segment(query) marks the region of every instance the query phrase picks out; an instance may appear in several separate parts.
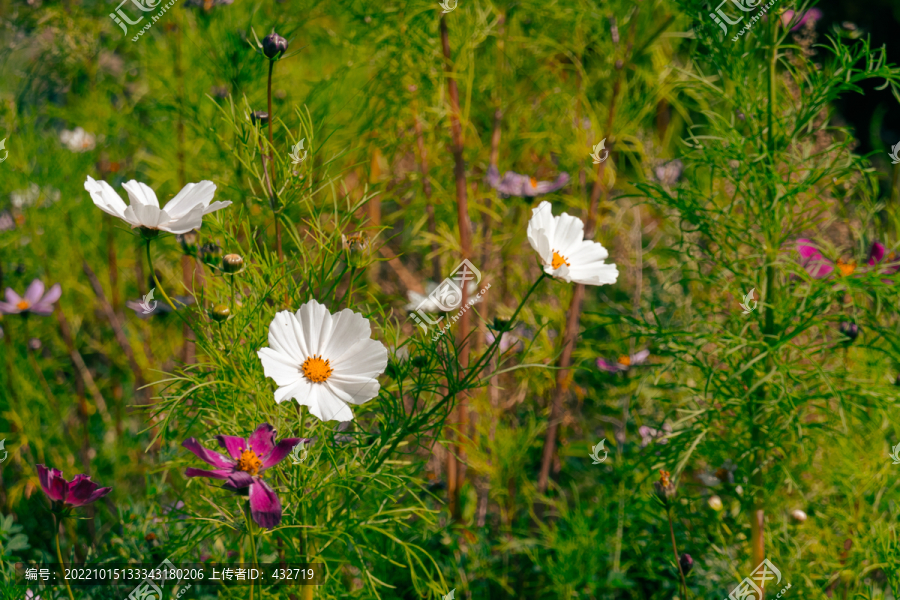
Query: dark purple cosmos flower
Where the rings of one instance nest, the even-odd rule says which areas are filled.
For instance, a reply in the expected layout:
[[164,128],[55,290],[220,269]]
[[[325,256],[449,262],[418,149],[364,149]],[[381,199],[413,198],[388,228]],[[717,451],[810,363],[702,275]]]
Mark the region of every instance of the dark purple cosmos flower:
[[650,350],[643,350],[629,356],[625,355],[620,356],[615,363],[608,361],[602,357],[597,359],[597,366],[602,370],[612,373],[623,371],[627,371],[629,368],[643,364],[646,362],[650,355]]
[[845,343],[852,343],[858,337],[859,333],[859,328],[857,324],[848,322],[841,322],[839,325],[839,329],[840,333],[846,336]]
[[685,575],[689,574],[693,567],[694,562],[691,556],[687,553],[683,553],[680,557],[679,561],[682,572]]
[[808,239],[802,238],[797,240],[797,249],[801,257],[800,263],[814,279],[821,279],[826,277],[832,273],[836,267],[841,275],[846,276],[853,274],[856,269],[856,262],[845,263],[840,257],[835,263],[825,258],[814,244]]
[[[823,14],[821,10],[817,8],[813,8],[803,13],[799,20],[789,31],[795,31],[799,29],[808,21],[812,21],[814,24],[822,18]],[[795,17],[795,12],[792,10],[787,10],[782,15],[782,21],[785,27],[792,23]]]
[[555,191],[563,187],[568,183],[570,178],[568,173],[562,172],[555,181],[539,181],[535,178],[509,171],[505,172],[502,179],[496,167],[492,166],[488,169],[487,178],[489,185],[498,191],[502,197],[518,196],[523,197],[534,197],[544,195]]
[[35,278],[26,290],[24,297],[20,297],[12,288],[7,288],[5,294],[6,302],[0,301],[0,313],[9,314],[16,314],[27,312],[43,315],[50,315],[53,311],[53,304],[61,297],[61,286],[55,283],[45,295],[44,290],[44,283]]
[[[869,252],[868,265],[873,267],[881,263],[885,259],[886,250],[884,245],[877,241],[872,244]],[[897,261],[896,255],[892,252],[887,257],[887,264],[883,267],[882,272],[887,275],[892,275],[900,271],[900,262]],[[882,280],[887,283],[890,283],[890,280]]]
[[286,438],[275,444],[276,429],[267,423],[263,423],[246,439],[234,436],[218,435],[217,439],[219,443],[228,453],[231,458],[205,448],[193,437],[183,441],[183,446],[216,469],[210,470],[188,468],[184,474],[188,477],[207,477],[226,480],[225,488],[234,491],[249,487],[249,499],[251,515],[257,524],[270,530],[280,523],[282,515],[280,500],[275,492],[261,477],[262,472],[278,463],[286,457],[298,443],[310,441],[302,438]]
[[71,506],[82,506],[93,502],[111,492],[111,487],[100,488],[96,483],[92,482],[89,476],[81,474],[75,476],[71,482],[64,479],[62,472],[56,469],[49,469],[41,463],[36,466],[42,489],[51,500]]

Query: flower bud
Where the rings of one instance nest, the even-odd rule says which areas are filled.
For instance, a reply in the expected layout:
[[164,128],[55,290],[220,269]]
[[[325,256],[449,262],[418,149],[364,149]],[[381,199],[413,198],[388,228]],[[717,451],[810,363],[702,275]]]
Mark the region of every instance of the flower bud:
[[224,256],[222,262],[222,268],[227,273],[236,273],[242,269],[243,265],[243,259],[240,255],[231,253]]
[[223,322],[229,318],[230,314],[230,310],[225,304],[221,304],[214,307],[210,313],[211,318],[218,322]]
[[687,553],[683,553],[680,557],[679,563],[683,574],[686,575],[692,570],[694,562],[691,556]]
[[858,337],[859,333],[859,327],[854,323],[845,322],[841,322],[839,326],[839,330],[847,339],[844,340],[845,343],[852,343]]
[[670,499],[675,498],[676,489],[669,479],[670,473],[661,469],[660,474],[660,480],[654,483],[654,487],[660,500],[667,504]]
[[214,243],[205,244],[199,248],[199,256],[202,262],[213,267],[217,263],[222,251],[221,247]]
[[718,512],[723,509],[723,504],[721,498],[716,495],[712,495],[708,500],[708,505],[714,510]]
[[803,511],[799,509],[795,509],[790,513],[793,520],[798,523],[804,523],[807,519],[807,514]]
[[199,236],[197,230],[192,230],[183,234],[176,234],[176,240],[181,244],[184,254],[193,255],[196,253]]
[[288,43],[286,39],[274,32],[264,38],[262,43],[264,55],[268,58],[273,59],[284,53],[288,47]]
[[269,117],[268,113],[263,111],[256,111],[251,114],[251,119],[254,124],[257,123],[264,125],[268,123]]

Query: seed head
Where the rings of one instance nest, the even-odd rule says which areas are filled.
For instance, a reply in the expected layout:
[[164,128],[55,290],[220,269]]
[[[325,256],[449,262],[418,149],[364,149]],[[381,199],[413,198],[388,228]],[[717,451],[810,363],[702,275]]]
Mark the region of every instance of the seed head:
[[265,56],[270,59],[275,59],[286,51],[288,47],[288,43],[286,39],[274,32],[264,38],[262,43]]

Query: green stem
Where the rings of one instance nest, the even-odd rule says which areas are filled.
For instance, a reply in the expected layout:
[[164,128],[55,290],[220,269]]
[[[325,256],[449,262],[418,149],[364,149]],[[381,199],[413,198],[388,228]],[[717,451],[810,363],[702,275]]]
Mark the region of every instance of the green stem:
[[275,172],[274,167],[274,149],[272,128],[273,126],[274,116],[272,108],[272,82],[274,65],[275,61],[270,59],[268,76],[267,93],[268,102],[267,106],[268,110],[268,131],[269,151],[270,183],[271,203],[275,218],[276,245],[279,261],[284,267],[284,257],[282,247],[281,233],[278,213],[279,205],[276,189],[276,183],[274,177]]
[[[253,562],[253,567],[258,567],[258,563],[257,552],[254,533],[253,529],[254,525],[252,521],[250,508],[248,502],[246,513],[245,511],[247,525],[248,535],[250,543]],[[253,600],[254,596],[254,585],[251,581],[250,590],[250,600]]]
[[684,574],[682,569],[679,555],[677,549],[675,537],[671,512],[671,508],[667,506],[666,510],[669,524],[672,545],[676,567],[679,573],[681,581],[681,585],[684,591],[684,598],[686,599],[688,595],[688,588]]
[[176,314],[178,314],[175,306],[161,285],[157,277],[153,264],[152,256],[150,248],[151,240],[147,238],[146,243],[146,254],[148,262],[148,267],[156,287],[160,292],[166,302]]
[[65,564],[62,557],[59,538],[60,538],[59,527],[59,523],[54,515],[54,525],[55,539],[57,555],[64,580],[70,600],[74,600],[74,597],[68,581],[65,577]]

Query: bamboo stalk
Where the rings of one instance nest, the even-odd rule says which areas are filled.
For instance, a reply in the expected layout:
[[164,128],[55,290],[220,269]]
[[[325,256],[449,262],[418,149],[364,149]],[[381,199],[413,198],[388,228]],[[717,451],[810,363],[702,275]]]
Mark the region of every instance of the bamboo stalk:
[[[446,15],[441,16],[440,29],[450,105],[450,118],[457,211],[462,259],[471,258],[471,224],[469,218],[464,159],[463,155],[464,147],[463,135],[460,120],[459,94],[452,63]],[[459,491],[462,483],[461,464],[464,454],[462,447],[457,443],[452,451],[448,453],[448,489],[451,513],[457,520],[460,516]],[[457,333],[460,366],[463,370],[467,368],[469,352],[468,337],[470,326],[470,311],[465,310],[460,318]],[[458,397],[455,424],[458,428],[457,437],[465,432],[468,424],[468,404],[466,394],[461,392]],[[468,301],[468,285],[463,281],[461,307],[466,308]]]

